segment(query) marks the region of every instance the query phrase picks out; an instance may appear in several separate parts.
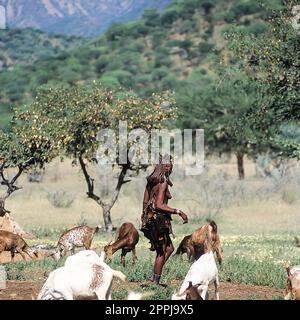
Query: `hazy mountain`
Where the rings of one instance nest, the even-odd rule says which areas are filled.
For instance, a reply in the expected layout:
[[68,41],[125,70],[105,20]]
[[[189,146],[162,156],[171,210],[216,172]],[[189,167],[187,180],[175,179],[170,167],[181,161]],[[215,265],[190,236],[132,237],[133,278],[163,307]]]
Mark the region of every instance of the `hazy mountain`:
[[70,35],[75,35],[90,36],[99,34],[108,28],[114,22],[123,22],[138,18],[146,8],[155,8],[162,9],[172,0],[0,0],[0,4],[6,8],[6,13],[8,26],[15,27],[31,27],[43,30],[43,31],[53,33],[62,33]]
[[26,28],[22,29],[10,29],[0,30],[0,72],[6,69],[12,70],[15,65],[21,65],[31,64],[40,58],[53,57],[59,54],[63,51],[78,46],[83,43],[86,39],[74,36],[56,35],[52,36],[39,30],[37,30],[30,28]]

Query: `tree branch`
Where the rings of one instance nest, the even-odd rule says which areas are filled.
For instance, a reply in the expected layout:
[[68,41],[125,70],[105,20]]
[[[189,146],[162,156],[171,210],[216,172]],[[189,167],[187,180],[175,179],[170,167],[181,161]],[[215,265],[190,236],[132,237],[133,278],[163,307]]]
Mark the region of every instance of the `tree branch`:
[[97,202],[100,206],[104,207],[105,205],[101,198],[94,193],[94,179],[92,179],[87,171],[86,166],[82,157],[80,155],[79,160],[79,162],[82,170],[88,187],[88,191],[87,193],[88,197],[92,199]]
[[22,188],[20,187],[15,186],[15,183],[22,173],[24,169],[21,165],[18,167],[18,171],[14,177],[13,177],[10,182],[9,180],[5,178],[4,173],[5,165],[5,161],[3,161],[0,166],[0,173],[1,181],[1,185],[6,186],[7,189],[5,194],[4,195],[0,197],[0,214],[1,216],[5,214],[11,212],[5,209],[5,202],[8,197],[14,192]]
[[119,175],[117,184],[112,198],[109,205],[110,205],[111,208],[115,203],[118,198],[122,185],[130,181],[131,180],[125,180],[125,178],[126,174],[129,169],[129,165],[128,164],[124,164],[123,166],[122,164],[122,168]]

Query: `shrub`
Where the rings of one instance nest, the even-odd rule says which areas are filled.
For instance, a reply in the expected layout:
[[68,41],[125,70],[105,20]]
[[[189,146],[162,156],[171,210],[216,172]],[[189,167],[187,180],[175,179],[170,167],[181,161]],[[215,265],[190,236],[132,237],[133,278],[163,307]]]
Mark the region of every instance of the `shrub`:
[[71,195],[64,191],[56,191],[52,192],[48,192],[47,197],[48,200],[54,207],[59,208],[70,208],[73,203],[75,199],[74,196]]

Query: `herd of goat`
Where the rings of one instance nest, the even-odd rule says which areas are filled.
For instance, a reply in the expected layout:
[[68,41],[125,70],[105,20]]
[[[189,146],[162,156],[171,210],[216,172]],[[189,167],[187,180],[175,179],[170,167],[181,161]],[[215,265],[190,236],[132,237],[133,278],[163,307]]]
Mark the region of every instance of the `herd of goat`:
[[[91,228],[87,226],[81,226],[73,228],[65,232],[60,236],[56,248],[46,250],[46,256],[51,257],[57,261],[71,251],[72,255],[68,256],[63,266],[51,272],[38,295],[37,300],[60,300],[87,299],[110,300],[112,283],[114,276],[126,282],[126,275],[119,271],[114,270],[104,261],[111,258],[116,251],[121,250],[121,264],[125,267],[125,257],[128,252],[132,252],[133,264],[137,260],[135,248],[139,240],[139,233],[132,223],[123,223],[116,233],[115,241],[106,245],[100,256],[94,251],[90,249],[94,234],[102,227]],[[190,234],[184,237],[174,254],[181,254],[186,253],[188,258],[192,263],[178,292],[173,292],[172,300],[208,300],[208,289],[210,284],[214,284],[215,292],[215,298],[219,301],[219,284],[218,269],[215,260],[215,253],[220,266],[223,260],[221,244],[216,223],[212,220]],[[12,262],[16,252],[25,260],[25,253],[33,259],[39,257],[39,250],[29,246],[21,236],[4,230],[0,230],[0,254],[4,251],[10,251]],[[300,266],[290,267],[286,264],[287,282],[283,298],[300,300]],[[148,294],[142,294],[130,292],[127,299],[138,300],[144,299]],[[86,249],[75,254],[75,247],[82,247]]]

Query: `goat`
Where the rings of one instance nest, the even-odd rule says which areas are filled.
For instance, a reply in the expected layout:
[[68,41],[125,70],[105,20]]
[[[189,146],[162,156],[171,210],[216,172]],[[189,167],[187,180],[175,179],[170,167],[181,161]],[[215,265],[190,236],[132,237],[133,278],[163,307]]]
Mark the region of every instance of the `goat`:
[[50,273],[37,298],[39,300],[72,300],[81,298],[103,300],[111,300],[111,289],[113,277],[117,277],[124,281],[126,280],[126,276],[122,272],[111,269],[103,260],[104,258],[104,253],[99,257],[93,250],[87,250],[68,257],[64,266],[55,270]]
[[187,254],[187,257],[190,262],[193,257],[194,257],[194,247],[191,242],[191,238],[192,234],[185,236],[182,240],[177,249],[175,253],[175,255],[181,255],[185,253]]
[[[213,252],[211,250],[204,254],[196,261],[192,264],[183,282],[178,294],[175,291],[172,296],[172,300],[186,300],[188,295],[193,289],[189,291],[191,285],[197,287],[199,294],[203,300],[208,299],[208,288],[211,283],[214,283],[216,299],[219,300],[219,294],[218,290],[219,282],[218,271]],[[193,299],[195,296],[193,294]]]
[[137,259],[136,254],[135,247],[139,240],[139,234],[137,230],[132,223],[123,223],[119,229],[116,235],[115,241],[113,244],[109,244],[104,247],[104,251],[106,255],[106,259],[111,259],[112,256],[117,250],[122,249],[121,258],[121,262],[124,267],[125,267],[125,257],[128,252],[132,251],[132,255],[133,263],[134,265]]
[[286,268],[287,276],[287,282],[286,287],[284,293],[284,299],[286,300],[290,300],[294,295],[295,300],[300,300],[300,265],[294,266],[291,269],[287,263],[285,267]]
[[300,247],[300,239],[296,236],[294,237],[296,244],[297,245],[295,246]]
[[53,255],[53,258],[58,261],[58,260],[66,255],[69,250],[73,255],[75,252],[75,247],[84,247],[86,250],[90,249],[94,234],[100,230],[101,226],[97,226],[96,228],[92,228],[87,226],[79,226],[71,229],[63,233],[59,238],[55,252]]
[[0,254],[4,251],[10,251],[11,255],[11,259],[13,263],[14,262],[15,252],[19,253],[22,256],[23,260],[26,260],[25,252],[30,258],[38,257],[37,250],[35,250],[28,246],[28,245],[25,241],[21,236],[8,231],[2,230],[0,230]]
[[190,242],[191,244],[194,248],[194,260],[197,260],[204,252],[204,242],[206,241],[210,242],[210,245],[213,251],[216,252],[218,262],[221,266],[223,260],[221,244],[219,234],[218,236],[217,224],[213,221],[209,220],[207,224],[203,225],[203,226],[192,233]]

